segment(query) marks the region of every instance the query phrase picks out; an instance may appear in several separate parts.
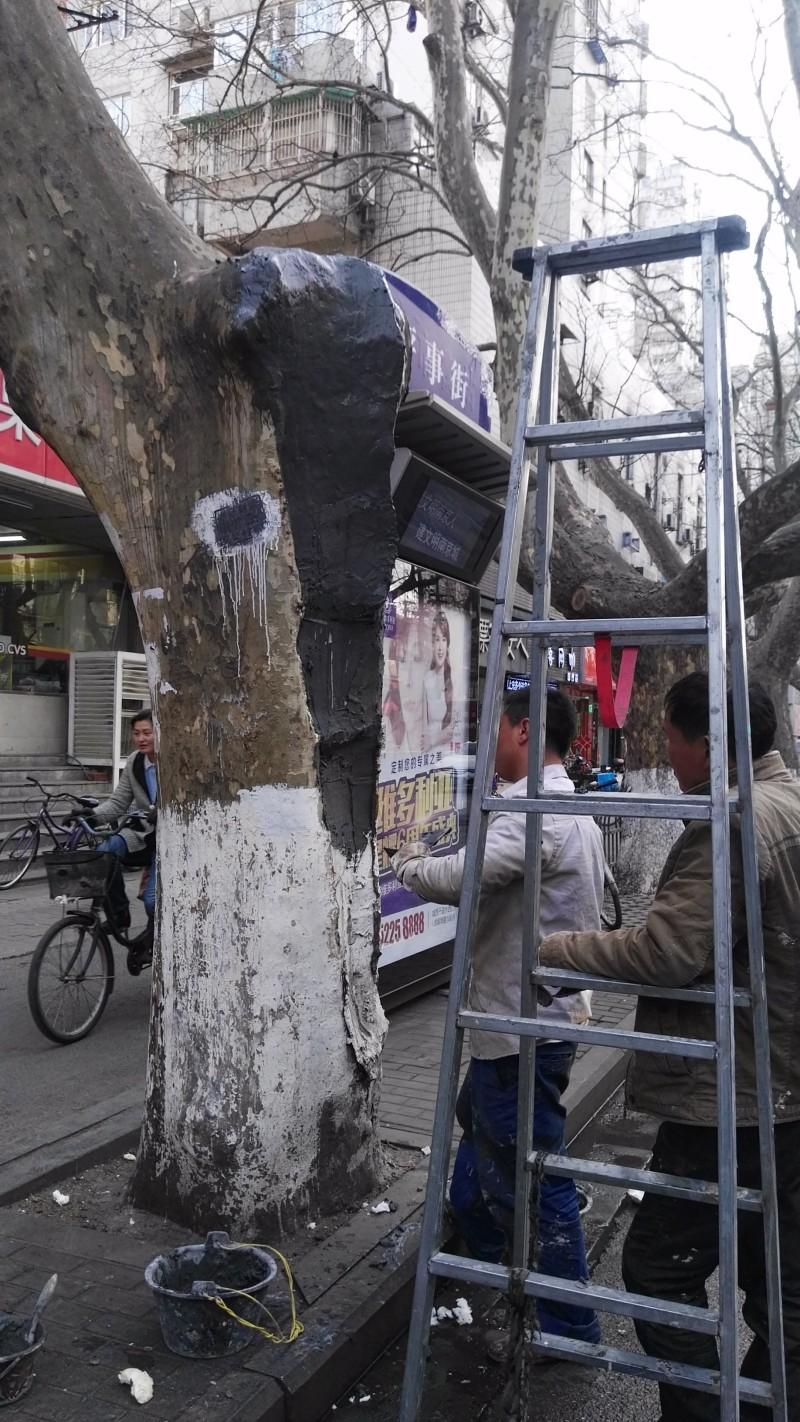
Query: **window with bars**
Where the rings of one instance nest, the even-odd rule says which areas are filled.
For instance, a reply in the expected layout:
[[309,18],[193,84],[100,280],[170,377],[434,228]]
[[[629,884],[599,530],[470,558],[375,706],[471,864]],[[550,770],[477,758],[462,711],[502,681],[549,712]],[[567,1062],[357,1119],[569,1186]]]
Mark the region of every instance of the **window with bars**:
[[292,166],[301,164],[318,154],[333,153],[344,156],[358,152],[361,146],[362,122],[361,107],[351,94],[320,89],[315,91],[277,99],[272,102],[272,126],[271,159],[276,166]]
[[185,146],[184,162],[194,175],[206,178],[221,178],[263,169],[266,165],[268,122],[268,105],[260,104],[223,117],[214,115],[186,125],[182,142]]

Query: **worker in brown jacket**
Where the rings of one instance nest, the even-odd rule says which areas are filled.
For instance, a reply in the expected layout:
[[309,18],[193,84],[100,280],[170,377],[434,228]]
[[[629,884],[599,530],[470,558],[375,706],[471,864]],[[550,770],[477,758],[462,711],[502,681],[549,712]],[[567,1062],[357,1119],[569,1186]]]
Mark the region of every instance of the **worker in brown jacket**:
[[[800,1419],[800,787],[773,746],[778,721],[772,701],[760,684],[750,683],[749,694],[756,826],[769,1018],[789,1418]],[[555,933],[541,941],[540,964],[664,987],[714,984],[711,832],[707,822],[690,821],[670,852],[649,915],[641,926],[609,932]],[[717,1179],[716,1085],[714,1061],[641,1053],[635,1057],[628,1088],[629,1105],[661,1119],[652,1160],[652,1170],[707,1180]],[[714,1206],[646,1194],[626,1239],[622,1275],[630,1291],[707,1307],[706,1283],[718,1265],[718,1220]],[[709,776],[709,705],[707,676],[698,672],[673,685],[665,700],[665,731],[669,758],[683,793],[707,793]],[[767,1300],[761,1214],[739,1211],[739,1283],[745,1295],[744,1318],[755,1336],[742,1365],[743,1376],[764,1380],[769,1377]],[[749,1009],[735,1010],[738,1184],[760,1187],[753,1026]],[[642,1032],[715,1039],[713,1007],[659,998],[640,998],[635,1027]],[[710,1336],[636,1321],[638,1336],[647,1353],[713,1369],[718,1367],[717,1345]],[[731,829],[733,967],[735,986],[749,986],[744,894],[739,833],[735,817]],[[662,1422],[718,1422],[720,1401],[712,1394],[661,1384]],[[742,1402],[741,1422],[763,1417],[763,1408]],[[728,697],[728,720],[733,725],[732,697]]]

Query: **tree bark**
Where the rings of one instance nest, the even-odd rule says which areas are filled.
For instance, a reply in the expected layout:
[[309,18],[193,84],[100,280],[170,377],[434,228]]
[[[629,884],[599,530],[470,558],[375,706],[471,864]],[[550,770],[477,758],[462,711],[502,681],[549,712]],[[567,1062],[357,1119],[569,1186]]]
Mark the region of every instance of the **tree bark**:
[[779,603],[762,634],[755,639],[750,648],[750,670],[752,675],[760,679],[772,695],[778,715],[778,727],[777,744],[787,764],[798,768],[798,759],[795,749],[795,738],[790,719],[788,693],[800,655],[800,577],[795,577],[785,588]]
[[463,29],[463,6],[459,0],[427,0],[428,33],[424,41],[432,81],[434,128],[437,170],[449,209],[470,245],[475,258],[485,275],[490,268],[495,225],[495,216],[482,182],[474,155],[472,117],[467,100],[466,71]]
[[538,201],[544,157],[553,51],[563,0],[519,0],[515,10],[513,39],[508,82],[508,113],[491,271],[483,272],[490,284],[496,329],[495,389],[500,409],[502,437],[510,439],[519,380],[519,365],[530,289],[513,269],[511,260],[516,249],[536,245],[538,234]]
[[355,260],[262,250],[226,263],[194,239],[159,199],[106,115],[48,0],[32,0],[23,7],[0,5],[0,49],[19,58],[0,99],[0,131],[7,160],[0,171],[0,355],[15,405],[68,463],[100,514],[133,589],[145,644],[160,747],[159,859],[160,951],[155,966],[146,1123],[134,1187],[137,1200],[198,1228],[220,1223],[239,1230],[287,1227],[300,1211],[335,1208],[373,1186],[380,1163],[375,1121],[383,1017],[374,980],[377,902],[373,859],[374,789],[379,738],[381,616],[396,550],[388,475],[406,351],[396,312],[379,271]]

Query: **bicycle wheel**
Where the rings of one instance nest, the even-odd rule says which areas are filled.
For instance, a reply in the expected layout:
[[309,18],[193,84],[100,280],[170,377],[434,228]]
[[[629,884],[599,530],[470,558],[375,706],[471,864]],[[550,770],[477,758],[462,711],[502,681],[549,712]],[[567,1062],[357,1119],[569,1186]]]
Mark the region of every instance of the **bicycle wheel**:
[[91,915],[71,914],[52,925],[41,938],[33,954],[28,977],[28,1002],[35,1024],[44,1035],[57,1043],[70,1043],[85,1037],[97,1023],[104,1010],[113,985],[114,961],[110,943],[98,920]]
[[604,897],[601,912],[601,920],[603,927],[609,930],[616,930],[622,926],[622,908],[619,893],[611,871],[606,867],[604,886]]
[[0,890],[8,889],[20,881],[36,858],[40,840],[40,830],[36,824],[28,822],[13,829],[0,844]]

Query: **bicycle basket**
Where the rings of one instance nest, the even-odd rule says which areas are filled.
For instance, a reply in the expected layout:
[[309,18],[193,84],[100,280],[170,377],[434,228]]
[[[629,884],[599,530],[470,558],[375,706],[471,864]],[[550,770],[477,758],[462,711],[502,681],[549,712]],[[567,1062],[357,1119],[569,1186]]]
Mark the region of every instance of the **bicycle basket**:
[[105,853],[90,849],[80,849],[72,851],[52,851],[41,855],[46,868],[51,900],[61,896],[77,899],[102,897],[105,893],[112,857]]

